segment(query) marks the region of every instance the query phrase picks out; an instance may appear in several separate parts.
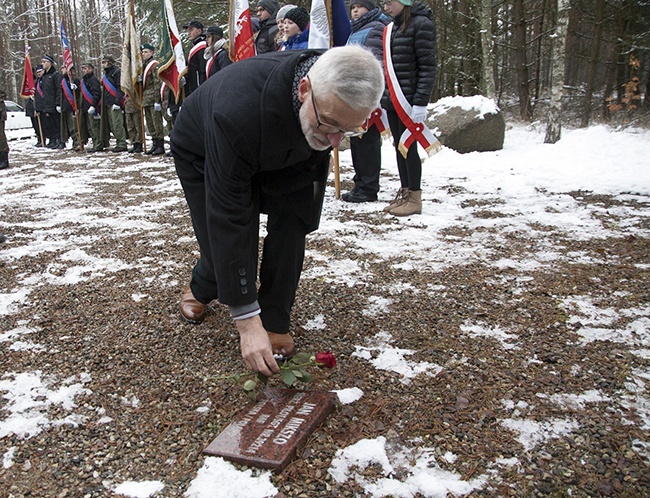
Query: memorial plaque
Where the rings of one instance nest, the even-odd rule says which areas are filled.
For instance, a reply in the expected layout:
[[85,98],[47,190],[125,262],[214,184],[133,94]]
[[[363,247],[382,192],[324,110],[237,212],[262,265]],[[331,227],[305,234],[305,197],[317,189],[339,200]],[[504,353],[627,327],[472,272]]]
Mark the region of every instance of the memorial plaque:
[[308,437],[334,409],[337,396],[332,392],[286,389],[266,389],[255,403],[247,407],[205,448],[204,453],[242,464],[273,470],[279,472],[285,468]]

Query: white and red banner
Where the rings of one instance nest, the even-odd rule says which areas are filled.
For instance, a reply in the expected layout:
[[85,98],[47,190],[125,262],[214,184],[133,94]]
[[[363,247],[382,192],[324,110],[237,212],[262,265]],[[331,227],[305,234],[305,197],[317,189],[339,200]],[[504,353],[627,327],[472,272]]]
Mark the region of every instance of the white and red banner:
[[180,95],[180,80],[187,71],[187,69],[179,32],[177,26],[173,10],[172,0],[162,0],[162,16],[163,20],[161,38],[161,50],[160,50],[158,75],[161,81],[169,87],[173,93],[177,103]]
[[229,53],[233,63],[256,55],[250,9],[248,0],[230,0],[230,7],[229,22],[230,42]]
[[313,0],[310,12],[309,38],[308,43],[308,48],[320,48],[327,49],[336,46],[342,46],[346,44],[351,33],[351,27],[347,7],[344,0]]

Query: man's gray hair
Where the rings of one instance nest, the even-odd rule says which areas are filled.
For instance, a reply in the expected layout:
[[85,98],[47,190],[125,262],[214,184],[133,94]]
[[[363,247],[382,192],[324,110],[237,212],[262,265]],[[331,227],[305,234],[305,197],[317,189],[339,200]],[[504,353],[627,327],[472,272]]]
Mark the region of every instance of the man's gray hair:
[[357,44],[353,44],[329,49],[313,65],[308,74],[310,81],[316,85],[317,95],[322,95],[328,92],[332,92],[353,109],[374,109],[379,106],[379,102],[384,91],[384,76],[381,64],[369,50]]

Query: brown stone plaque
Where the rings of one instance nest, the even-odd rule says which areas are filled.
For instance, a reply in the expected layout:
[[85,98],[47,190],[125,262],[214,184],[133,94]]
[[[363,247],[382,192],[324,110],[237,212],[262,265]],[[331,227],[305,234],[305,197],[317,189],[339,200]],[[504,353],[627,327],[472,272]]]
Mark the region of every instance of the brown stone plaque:
[[284,469],[307,438],[334,409],[337,396],[332,392],[286,389],[269,389],[265,390],[256,402],[246,407],[205,449],[204,453],[216,456],[242,464],[273,470],[279,472]]

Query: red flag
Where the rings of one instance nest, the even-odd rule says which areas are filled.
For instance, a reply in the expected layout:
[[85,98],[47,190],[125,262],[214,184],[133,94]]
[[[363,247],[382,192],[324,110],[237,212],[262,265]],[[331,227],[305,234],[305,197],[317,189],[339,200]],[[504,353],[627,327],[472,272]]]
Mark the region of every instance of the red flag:
[[230,3],[229,29],[230,33],[230,57],[234,62],[257,55],[254,43],[253,30],[249,4],[248,0],[231,0]]
[[29,56],[29,46],[25,46],[25,54],[24,69],[22,81],[21,85],[20,96],[25,99],[31,98],[34,94],[35,90],[35,84]]
[[180,80],[187,71],[185,59],[173,10],[172,0],[163,0],[162,7],[162,14],[163,20],[161,38],[161,46],[159,59],[158,73],[159,79],[171,89],[175,96],[176,102],[178,102],[180,90]]

